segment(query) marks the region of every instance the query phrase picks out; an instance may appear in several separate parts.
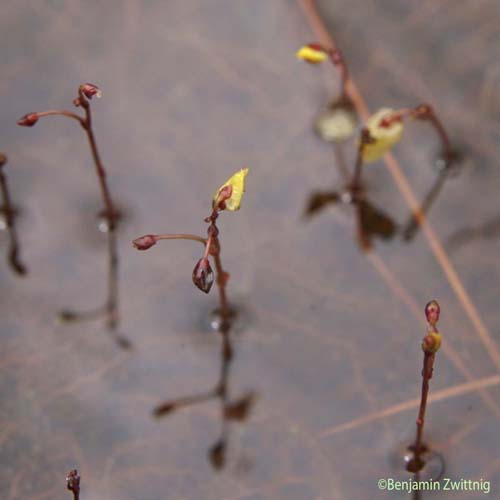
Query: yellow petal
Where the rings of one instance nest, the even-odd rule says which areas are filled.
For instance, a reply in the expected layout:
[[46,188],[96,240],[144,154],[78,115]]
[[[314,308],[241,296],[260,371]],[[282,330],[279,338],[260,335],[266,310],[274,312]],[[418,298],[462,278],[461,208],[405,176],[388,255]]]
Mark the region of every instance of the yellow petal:
[[367,127],[374,142],[370,144],[366,144],[363,149],[363,161],[368,162],[376,161],[386,154],[401,138],[404,127],[402,121],[396,121],[392,123],[387,127],[380,126],[380,122],[385,118],[391,115],[395,111],[389,108],[382,108],[370,117],[367,123]]
[[249,169],[247,168],[243,168],[237,172],[224,183],[217,191],[213,199],[214,206],[218,204],[219,196],[221,190],[230,185],[232,189],[230,198],[225,200],[225,209],[232,211],[239,210],[241,203],[242,198],[245,191],[245,179],[248,173]]
[[314,48],[308,45],[304,45],[296,54],[296,57],[309,63],[313,64],[317,64],[322,62],[326,60],[328,56],[326,52],[322,50]]

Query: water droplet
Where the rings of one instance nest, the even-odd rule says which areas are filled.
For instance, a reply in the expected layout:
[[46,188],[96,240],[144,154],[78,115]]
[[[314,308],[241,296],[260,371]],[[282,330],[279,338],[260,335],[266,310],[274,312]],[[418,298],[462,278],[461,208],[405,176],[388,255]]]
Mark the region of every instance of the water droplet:
[[442,476],[445,470],[445,464],[443,456],[439,453],[425,447],[420,455],[420,462],[415,461],[415,456],[411,446],[408,445],[408,441],[401,443],[397,450],[392,450],[389,459],[392,470],[395,472],[394,476],[399,480],[407,480],[414,477],[417,472],[419,480],[439,480]]

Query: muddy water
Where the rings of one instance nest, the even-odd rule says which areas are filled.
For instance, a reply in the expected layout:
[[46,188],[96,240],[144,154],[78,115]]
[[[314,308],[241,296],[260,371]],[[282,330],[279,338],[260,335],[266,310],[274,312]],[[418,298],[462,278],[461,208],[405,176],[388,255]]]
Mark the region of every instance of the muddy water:
[[[413,437],[416,404],[397,406],[419,397],[421,354],[419,344],[425,330],[422,308],[428,299],[437,297],[443,309],[440,324],[446,347],[439,353],[430,390],[442,398],[429,406],[425,432],[430,446],[444,455],[449,477],[498,480],[498,417],[500,413],[497,358],[487,342],[499,349],[497,231],[499,213],[494,120],[498,93],[498,67],[492,61],[496,34],[489,23],[496,7],[493,1],[451,15],[439,1],[417,10],[419,2],[371,2],[362,13],[347,1],[323,2],[322,15],[351,63],[351,72],[370,107],[415,105],[424,100],[433,102],[467,157],[460,175],[446,180],[429,212],[429,220],[467,296],[458,297],[422,231],[408,244],[397,231],[385,238],[375,226],[372,253],[361,253],[355,237],[359,207],[331,203],[309,220],[302,216],[313,191],[340,191],[345,183],[338,169],[340,154],[350,169],[354,158],[352,142],[335,153],[312,132],[314,119],[335,95],[335,79],[321,70],[298,63],[293,54],[299,44],[315,38],[298,4],[281,1],[270,3],[207,2],[95,3],[47,1],[37,6],[23,0],[5,3],[0,32],[8,44],[0,85],[2,149],[10,156],[6,171],[19,214],[16,220],[27,277],[14,276],[5,261],[0,267],[0,394],[0,497],[9,499],[68,498],[64,476],[73,467],[82,474],[82,500],[141,499],[386,498],[377,488],[377,479],[401,475],[394,455]],[[186,232],[204,235],[213,192],[231,173],[245,165],[251,168],[241,211],[221,214],[219,227],[224,266],[231,274],[228,297],[243,312],[232,336],[233,356],[227,377],[228,398],[235,403],[251,392],[256,397],[248,417],[225,424],[219,398],[208,398],[155,420],[151,412],[159,403],[212,391],[224,367],[220,337],[206,328],[210,311],[218,305],[214,288],[207,297],[191,284],[191,271],[202,249],[190,241],[164,242],[141,254],[132,248],[131,239],[149,232]],[[95,215],[102,209],[85,136],[76,124],[54,116],[27,130],[15,126],[15,120],[27,112],[66,106],[70,108],[79,82],[98,83],[104,97],[92,102],[96,133],[114,197],[124,215],[119,230],[121,334],[134,344],[129,352],[117,347],[101,320],[63,325],[56,314],[63,308],[89,310],[102,304],[106,296],[107,246]],[[431,131],[415,123],[395,152],[417,198],[424,199],[440,175],[432,166],[437,146]],[[409,220],[410,212],[389,171],[380,163],[367,168],[364,177],[372,222],[382,212],[399,231]],[[0,244],[7,249],[8,237],[2,232]]]

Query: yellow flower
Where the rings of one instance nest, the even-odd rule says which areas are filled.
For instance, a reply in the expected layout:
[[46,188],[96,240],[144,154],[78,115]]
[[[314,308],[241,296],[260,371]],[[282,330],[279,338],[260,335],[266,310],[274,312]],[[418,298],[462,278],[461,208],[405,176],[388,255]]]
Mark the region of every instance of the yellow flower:
[[327,53],[320,45],[316,44],[309,44],[304,46],[296,52],[296,57],[309,63],[313,64],[317,64],[325,61],[328,57]]
[[372,162],[377,160],[384,156],[401,138],[403,131],[403,123],[400,121],[394,121],[387,126],[381,126],[381,121],[385,118],[387,118],[395,111],[389,108],[382,108],[370,117],[367,123],[367,128],[374,141],[373,143],[365,144],[363,148],[363,153],[362,157],[364,162]]
[[248,168],[243,168],[237,172],[224,183],[217,191],[213,199],[213,206],[217,207],[222,201],[224,209],[232,211],[239,210],[242,198],[245,191],[245,179],[249,170]]

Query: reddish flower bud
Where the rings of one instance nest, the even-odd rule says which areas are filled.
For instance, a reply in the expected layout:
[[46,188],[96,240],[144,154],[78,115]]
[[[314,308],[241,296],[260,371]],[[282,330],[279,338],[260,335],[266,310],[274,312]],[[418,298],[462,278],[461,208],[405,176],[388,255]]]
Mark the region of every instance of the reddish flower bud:
[[427,320],[428,321],[430,325],[434,327],[439,320],[440,312],[440,307],[437,301],[433,300],[432,299],[425,307],[425,312]]
[[86,98],[91,99],[95,96],[95,97],[99,98],[103,95],[102,94],[101,90],[95,85],[90,83],[85,83],[81,85],[80,86],[80,90]]
[[18,126],[23,126],[30,127],[36,124],[39,118],[37,113],[30,113],[25,115],[17,121]]
[[193,270],[192,277],[193,282],[202,292],[209,293],[214,280],[214,275],[209,262],[207,258],[201,258],[198,262]]
[[7,162],[7,157],[4,153],[0,153],[0,168],[4,166]]
[[156,244],[157,240],[155,236],[153,235],[145,235],[143,236],[138,238],[133,241],[133,244],[136,249],[141,250],[146,250],[150,248],[154,245]]
[[66,478],[67,485],[67,489],[72,492],[76,495],[79,495],[80,491],[80,477],[76,469],[75,470],[71,470],[68,474]]

